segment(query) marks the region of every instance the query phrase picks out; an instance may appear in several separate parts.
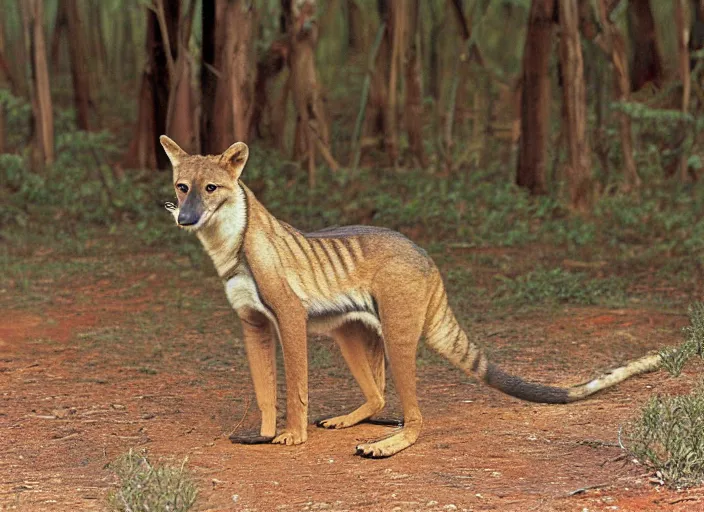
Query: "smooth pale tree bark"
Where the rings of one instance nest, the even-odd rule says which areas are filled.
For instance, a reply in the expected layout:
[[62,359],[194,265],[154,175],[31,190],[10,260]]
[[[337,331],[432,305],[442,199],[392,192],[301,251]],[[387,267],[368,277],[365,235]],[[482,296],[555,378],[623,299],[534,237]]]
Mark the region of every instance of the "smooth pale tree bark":
[[579,29],[579,18],[577,0],[559,0],[559,15],[561,31],[559,47],[559,52],[563,81],[563,131],[568,150],[566,171],[571,207],[580,212],[587,212],[591,206],[593,187],[590,149],[586,133],[586,118],[587,114],[586,91],[583,68],[583,61]]
[[92,104],[90,91],[89,72],[85,52],[85,42],[83,28],[76,0],[60,0],[59,9],[63,11],[68,33],[68,43],[71,73],[74,92],[74,104],[76,111],[76,117],[77,125],[80,130],[91,130],[90,113]]
[[552,47],[556,2],[555,0],[532,0],[528,24],[523,60],[523,74],[521,94],[521,132],[516,182],[520,186],[528,189],[532,195],[547,194],[546,178],[547,160],[547,150],[550,136],[550,114],[551,92],[549,66]]
[[628,0],[628,11],[630,46],[633,52],[631,71],[631,91],[638,91],[646,84],[652,82],[655,86],[659,87],[663,84],[664,70],[661,53],[658,44],[654,18],[652,13],[650,0]]
[[45,39],[43,26],[44,12],[42,0],[22,0],[21,5],[23,17],[25,39],[30,57],[31,80],[30,85],[32,100],[34,124],[37,146],[44,164],[51,164],[54,160],[54,134],[53,117]]

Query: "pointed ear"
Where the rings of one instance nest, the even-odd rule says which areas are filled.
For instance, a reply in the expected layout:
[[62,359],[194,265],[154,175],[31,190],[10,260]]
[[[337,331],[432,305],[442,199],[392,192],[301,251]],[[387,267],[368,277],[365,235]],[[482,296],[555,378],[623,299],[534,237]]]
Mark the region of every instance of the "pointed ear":
[[248,159],[248,152],[249,154],[248,146],[243,142],[236,142],[227,149],[221,156],[221,160],[225,162],[232,175],[235,180],[239,179],[240,176]]
[[182,149],[171,139],[165,135],[161,135],[159,139],[161,144],[165,151],[171,162],[173,167],[176,167],[188,154]]

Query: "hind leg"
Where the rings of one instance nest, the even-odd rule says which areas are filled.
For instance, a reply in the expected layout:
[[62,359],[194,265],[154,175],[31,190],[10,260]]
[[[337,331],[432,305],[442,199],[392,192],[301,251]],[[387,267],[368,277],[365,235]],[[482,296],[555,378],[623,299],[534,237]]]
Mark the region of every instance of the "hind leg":
[[385,404],[383,393],[385,381],[383,347],[376,334],[359,322],[350,322],[339,327],[331,333],[333,338],[340,348],[342,354],[354,377],[358,383],[366,399],[365,403],[355,410],[348,414],[318,421],[317,425],[324,428],[337,429],[349,427],[364,421],[381,410]]
[[421,334],[425,317],[425,303],[411,300],[417,295],[413,277],[422,282],[422,276],[413,276],[412,268],[398,275],[390,271],[380,285],[386,290],[393,290],[392,294],[377,294],[385,347],[396,389],[402,404],[404,416],[404,426],[398,432],[377,441],[358,445],[356,453],[364,457],[377,458],[388,457],[414,444],[418,437],[422,426],[422,419],[416,395],[416,351]]

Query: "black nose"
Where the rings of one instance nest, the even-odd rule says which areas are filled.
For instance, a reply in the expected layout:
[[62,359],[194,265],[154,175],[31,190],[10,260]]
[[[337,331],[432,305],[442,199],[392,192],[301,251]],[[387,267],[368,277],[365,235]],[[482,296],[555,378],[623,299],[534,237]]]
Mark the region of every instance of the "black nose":
[[188,226],[195,225],[199,221],[200,215],[195,212],[191,211],[184,211],[183,209],[179,212],[178,219],[178,224],[182,226]]

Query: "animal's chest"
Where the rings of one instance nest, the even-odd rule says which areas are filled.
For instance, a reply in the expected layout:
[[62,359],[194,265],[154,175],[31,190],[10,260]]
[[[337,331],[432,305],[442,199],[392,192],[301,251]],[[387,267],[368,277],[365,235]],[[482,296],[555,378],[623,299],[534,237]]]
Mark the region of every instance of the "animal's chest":
[[268,313],[268,309],[264,305],[260,299],[256,284],[251,274],[245,267],[242,271],[231,278],[225,284],[225,290],[228,300],[233,308],[237,311],[243,309],[252,309],[264,313]]

